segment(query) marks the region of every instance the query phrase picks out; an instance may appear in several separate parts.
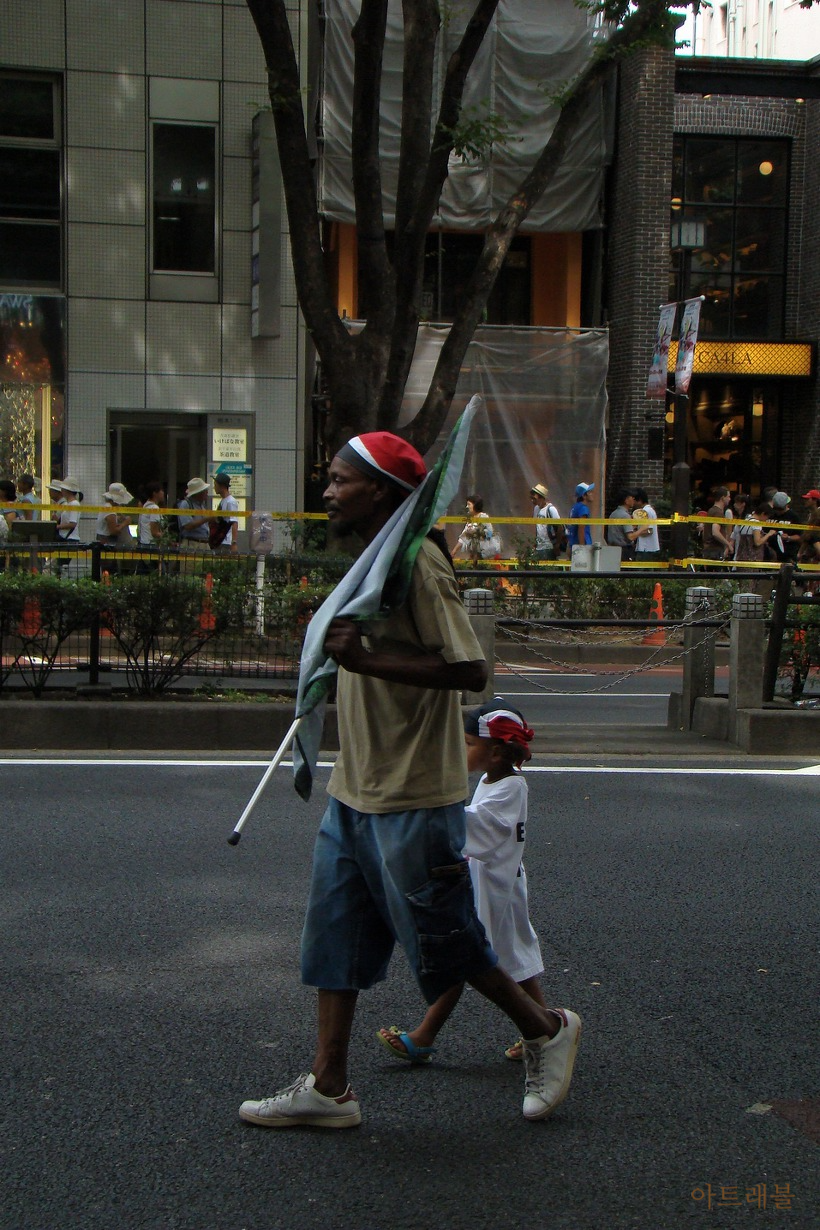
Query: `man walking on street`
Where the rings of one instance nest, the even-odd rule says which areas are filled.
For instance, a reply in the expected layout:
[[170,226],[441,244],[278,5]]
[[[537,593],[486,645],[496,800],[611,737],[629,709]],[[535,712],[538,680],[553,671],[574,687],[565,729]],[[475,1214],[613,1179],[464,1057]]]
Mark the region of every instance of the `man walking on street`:
[[535,502],[535,516],[540,521],[536,528],[536,558],[550,561],[558,559],[566,539],[563,526],[560,522],[560,515],[555,505],[549,500],[547,487],[541,483],[537,483],[530,490],[530,496]]
[[733,554],[732,531],[729,526],[712,519],[717,518],[726,518],[727,514],[726,510],[731,501],[730,491],[724,487],[718,487],[714,493],[714,502],[707,512],[704,526],[703,557],[715,560],[724,560]]
[[239,512],[239,505],[235,497],[231,494],[230,487],[231,477],[229,473],[219,471],[214,478],[214,486],[216,494],[219,498],[219,511],[226,514],[225,519],[229,521],[229,527],[220,543],[216,544],[215,549],[236,554],[238,550],[237,534],[239,527],[239,518],[233,514]]
[[638,537],[635,543],[636,559],[642,562],[647,562],[658,559],[660,555],[660,544],[657,526],[657,515],[656,511],[649,501],[649,497],[646,491],[642,489],[636,489],[634,493],[635,503],[633,510],[633,515],[641,514],[646,520],[646,524],[642,528],[644,532]]
[[[622,560],[635,560],[635,541],[646,532],[642,527],[627,524],[623,526],[610,524],[607,528],[607,540],[610,545],[620,547]],[[610,515],[610,519],[630,522],[636,501],[633,491],[623,490],[618,497],[618,505]]]
[[188,515],[181,514],[177,517],[180,530],[180,549],[184,551],[196,551],[203,552],[209,550],[209,518],[201,514],[206,510],[211,486],[200,477],[193,477],[187,484],[184,497],[176,507],[188,510]]
[[[576,500],[570,511],[570,519],[590,518],[590,510],[588,506],[589,495],[595,488],[595,483],[589,484],[582,482],[577,485],[575,491]],[[585,525],[572,524],[567,526],[567,553],[571,560],[573,546],[578,545],[592,545],[591,529]]]
[[[242,1103],[240,1118],[263,1127],[353,1127],[361,1122],[360,1104],[348,1082],[348,1052],[358,993],[385,978],[395,940],[401,942],[428,1004],[460,981],[467,981],[506,1012],[523,1036],[526,1077],[523,1113],[527,1119],[545,1119],[566,1097],[580,1035],[580,1018],[566,1009],[543,1009],[501,969],[475,912],[467,860],[463,856],[467,775],[459,691],[483,689],[487,667],[458,593],[451,562],[428,536],[416,556],[406,599],[384,618],[362,623],[337,618],[330,622],[323,649],[338,663],[337,707],[341,749],[328,785],[330,800],[318,834],[302,944],[302,981],[318,988],[318,1039],[311,1071],[270,1097]],[[392,433],[374,432],[349,440],[332,461],[324,500],[330,524],[370,545],[425,476],[424,462],[414,448]]]

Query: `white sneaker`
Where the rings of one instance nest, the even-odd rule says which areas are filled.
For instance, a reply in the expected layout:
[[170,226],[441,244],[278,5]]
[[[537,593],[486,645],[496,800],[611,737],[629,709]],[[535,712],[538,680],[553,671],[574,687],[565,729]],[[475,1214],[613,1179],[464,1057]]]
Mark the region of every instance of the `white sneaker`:
[[523,1116],[529,1120],[540,1120],[551,1114],[567,1096],[581,1034],[581,1018],[573,1012],[565,1009],[553,1009],[561,1019],[562,1023],[558,1033],[552,1038],[544,1037],[532,1040],[524,1040],[525,1092],[523,1103]]
[[244,1101],[240,1107],[239,1114],[242,1120],[265,1127],[288,1127],[304,1125],[325,1128],[345,1128],[360,1125],[361,1115],[359,1103],[350,1086],[338,1097],[328,1097],[315,1090],[315,1078],[313,1074],[302,1074],[292,1085],[261,1101]]

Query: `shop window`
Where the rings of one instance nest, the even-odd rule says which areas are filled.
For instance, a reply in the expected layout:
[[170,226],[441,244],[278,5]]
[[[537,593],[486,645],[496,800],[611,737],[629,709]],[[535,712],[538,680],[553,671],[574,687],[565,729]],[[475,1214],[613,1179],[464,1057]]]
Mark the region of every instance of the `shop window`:
[[[426,241],[424,283],[422,297],[422,319],[439,322],[452,321],[466,290],[484,243],[483,236],[452,232],[429,233]],[[530,239],[519,236],[513,240],[504,265],[499,273],[487,304],[484,323],[510,325],[530,325],[531,319]]]
[[[717,486],[726,486],[732,491],[745,491],[758,500],[764,487],[780,472],[778,446],[779,390],[775,381],[756,385],[747,380],[732,381],[699,377],[693,382],[687,414],[688,459],[694,489],[705,497]],[[669,411],[666,424],[665,480],[670,482],[674,458],[674,415]]]
[[670,295],[674,300],[703,295],[700,336],[721,339],[781,338],[783,334],[789,158],[788,143],[781,141],[680,137],[674,142]]
[[24,293],[0,293],[0,474],[15,479],[22,473],[29,473],[48,479],[54,466],[59,473],[62,463],[65,375],[65,299],[60,295],[32,295]]
[[0,73],[0,284],[9,289],[60,289],[62,282],[62,178],[58,83],[52,79]]
[[216,133],[214,126],[155,122],[153,129],[153,273],[193,273],[214,274],[216,270]]

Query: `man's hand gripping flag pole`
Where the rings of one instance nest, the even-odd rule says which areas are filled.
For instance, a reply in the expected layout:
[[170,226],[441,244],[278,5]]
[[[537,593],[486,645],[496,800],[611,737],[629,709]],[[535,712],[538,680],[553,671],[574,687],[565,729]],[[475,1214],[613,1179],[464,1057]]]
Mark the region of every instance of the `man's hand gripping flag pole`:
[[440,458],[417,489],[401,505],[359,557],[311,619],[302,650],[294,720],[227,841],[233,846],[239,843],[243,827],[275,769],[294,740],[293,766],[296,791],[306,800],[310,797],[324,719],[327,696],[339,667],[324,651],[324,640],[332,619],[367,620],[383,618],[403,603],[408,592],[413,565],[424,538],[438,519],[445,514],[458,489],[472,420],[483,402],[477,394],[472,398],[455,425]]

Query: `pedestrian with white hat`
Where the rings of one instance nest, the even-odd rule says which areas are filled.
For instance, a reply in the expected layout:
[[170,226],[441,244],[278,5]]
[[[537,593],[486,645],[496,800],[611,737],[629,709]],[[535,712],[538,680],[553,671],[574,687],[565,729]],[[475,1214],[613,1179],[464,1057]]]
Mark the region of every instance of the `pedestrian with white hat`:
[[104,546],[129,549],[134,545],[129,527],[133,518],[118,511],[118,509],[133,503],[134,497],[121,482],[112,482],[102,497],[104,503],[110,511],[100,513],[97,518],[96,527],[96,541]]
[[57,530],[58,538],[64,541],[78,542],[80,538],[79,526],[80,516],[80,501],[82,497],[78,481],[70,475],[61,480],[55,480],[57,487],[62,497],[59,502],[64,505],[57,517]]
[[197,514],[206,508],[211,489],[209,484],[200,477],[192,477],[186,486],[184,498],[178,502],[177,508],[189,510],[192,515],[179,514],[178,521],[180,529],[180,549],[185,551],[204,552],[209,550],[209,518]]
[[566,533],[560,521],[560,515],[555,505],[550,500],[547,486],[543,483],[537,483],[530,488],[529,494],[534,503],[534,516],[540,521],[536,528],[536,547],[535,554],[538,559],[553,560],[558,558],[566,543]]

